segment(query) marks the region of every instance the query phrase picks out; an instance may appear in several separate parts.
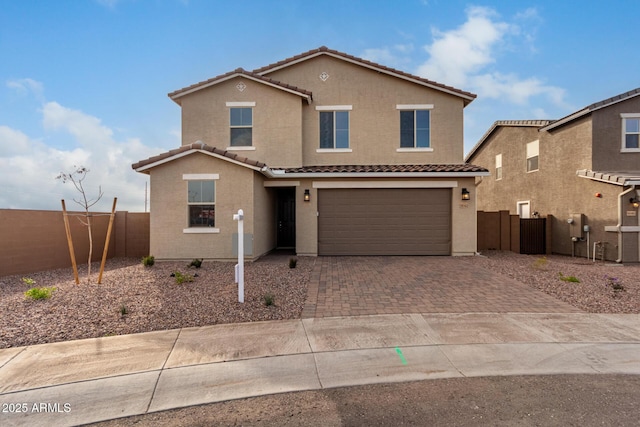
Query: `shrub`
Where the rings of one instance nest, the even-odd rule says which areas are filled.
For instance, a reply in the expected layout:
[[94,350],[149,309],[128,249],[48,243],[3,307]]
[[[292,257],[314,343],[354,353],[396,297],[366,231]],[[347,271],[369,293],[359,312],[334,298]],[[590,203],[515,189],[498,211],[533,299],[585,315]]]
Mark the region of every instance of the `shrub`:
[[147,256],[143,257],[142,262],[142,263],[145,267],[149,267],[153,266],[155,261],[154,256],[150,255],[151,256]]
[[179,272],[175,272],[174,275],[175,275],[175,279],[177,284],[182,284],[186,282],[193,282],[195,278],[191,275],[187,274],[183,274]]
[[122,317],[126,316],[129,312],[127,307],[123,304],[122,306],[121,304],[120,311],[121,317]]
[[190,267],[200,268],[202,264],[203,259],[195,259],[193,260],[192,260],[189,266]]
[[272,293],[268,293],[263,296],[263,299],[265,306],[271,306],[275,304],[275,297]]
[[296,268],[297,262],[297,258],[293,257],[292,256],[289,260],[289,268]]
[[561,273],[559,273],[560,280],[562,280],[568,282],[576,283],[580,283],[580,281],[577,277],[573,276],[565,276]]
[[38,300],[47,299],[51,297],[53,291],[57,289],[54,287],[36,287],[32,288],[25,292],[25,296],[34,300]]
[[22,280],[23,283],[29,286],[31,286],[35,285],[36,281],[34,279],[23,277]]

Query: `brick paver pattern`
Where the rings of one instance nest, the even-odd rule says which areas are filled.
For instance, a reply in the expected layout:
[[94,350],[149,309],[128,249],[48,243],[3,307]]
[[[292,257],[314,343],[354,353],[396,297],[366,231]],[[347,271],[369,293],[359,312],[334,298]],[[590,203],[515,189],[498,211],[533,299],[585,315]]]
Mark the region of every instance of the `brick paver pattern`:
[[372,257],[318,257],[310,281],[307,300],[302,314],[302,318],[410,313],[446,313],[497,312],[562,313],[581,312],[581,310],[504,275],[493,272],[474,263],[472,258],[440,257],[405,257],[376,256]]

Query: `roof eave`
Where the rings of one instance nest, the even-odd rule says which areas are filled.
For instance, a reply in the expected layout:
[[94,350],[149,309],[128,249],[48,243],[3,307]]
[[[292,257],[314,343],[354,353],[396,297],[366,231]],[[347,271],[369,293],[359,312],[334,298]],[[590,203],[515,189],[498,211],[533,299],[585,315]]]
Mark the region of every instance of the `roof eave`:
[[391,69],[384,67],[377,66],[372,63],[364,62],[326,50],[320,50],[303,57],[275,66],[257,73],[262,76],[291,66],[322,55],[326,55],[360,66],[417,84],[455,96],[462,98],[465,102],[464,105],[465,107],[475,99],[477,95],[463,93],[459,91],[438,85],[429,83],[425,81],[395,72]]
[[280,90],[302,97],[310,104],[312,100],[312,96],[308,94],[279,85],[259,79],[247,74],[240,72],[236,72],[202,84],[180,91],[173,92],[168,95],[171,99],[179,105],[181,105],[179,99],[187,95],[238,77],[245,78],[274,88]]
[[149,174],[150,169],[154,168],[161,165],[195,153],[202,153],[234,164],[245,167],[261,173],[268,174],[269,168],[265,166],[263,167],[255,166],[242,162],[230,158],[210,151],[198,149],[191,149],[174,155],[133,169],[137,172]]
[[589,108],[585,108],[581,110],[563,118],[548,125],[541,128],[540,130],[549,131],[570,122],[580,118],[592,112]]
[[278,178],[366,178],[453,178],[469,178],[483,176],[490,176],[489,172],[410,172],[290,172],[275,170],[273,177]]

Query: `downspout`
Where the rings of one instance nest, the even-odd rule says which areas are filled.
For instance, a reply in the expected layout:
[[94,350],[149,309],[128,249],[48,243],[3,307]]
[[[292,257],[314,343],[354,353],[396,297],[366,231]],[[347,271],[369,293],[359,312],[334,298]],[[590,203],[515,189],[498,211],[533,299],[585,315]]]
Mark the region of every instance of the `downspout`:
[[618,223],[616,227],[618,236],[618,258],[614,261],[621,264],[623,256],[623,247],[621,227],[622,227],[623,217],[622,212],[623,200],[627,194],[636,190],[635,185],[633,185],[628,189],[619,194],[618,199]]

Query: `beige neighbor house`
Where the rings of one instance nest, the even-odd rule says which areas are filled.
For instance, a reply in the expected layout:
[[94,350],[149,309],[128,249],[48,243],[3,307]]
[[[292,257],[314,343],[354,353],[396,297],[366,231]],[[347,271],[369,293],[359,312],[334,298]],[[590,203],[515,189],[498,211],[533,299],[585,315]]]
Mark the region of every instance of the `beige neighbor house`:
[[276,248],[291,248],[299,255],[473,255],[476,251],[476,178],[490,175],[486,169],[463,163],[463,111],[476,95],[323,47],[252,71],[238,69],[168,94],[182,109],[182,147],[133,164],[133,170],[150,175],[150,251],[157,259],[232,259],[237,256],[237,223],[232,216],[243,208],[245,257],[252,260]]
[[491,178],[484,178],[478,186],[478,209],[486,211],[507,210],[522,217],[552,215],[552,252],[593,258],[594,248],[599,259],[604,251],[604,259],[622,262],[640,262],[640,225],[638,211],[640,180],[640,88],[595,103],[558,120],[496,121],[465,159],[493,170]]

